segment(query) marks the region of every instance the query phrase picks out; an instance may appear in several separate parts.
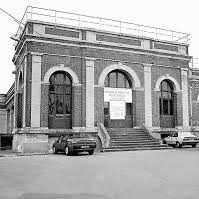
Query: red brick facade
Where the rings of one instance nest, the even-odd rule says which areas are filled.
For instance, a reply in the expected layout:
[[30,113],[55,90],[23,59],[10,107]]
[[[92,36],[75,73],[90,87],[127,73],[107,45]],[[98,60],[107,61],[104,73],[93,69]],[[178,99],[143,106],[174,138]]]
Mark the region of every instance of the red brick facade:
[[[17,109],[15,109],[15,118],[14,133],[31,133],[36,134],[40,133],[50,137],[61,134],[73,131],[85,131],[95,136],[97,135],[97,125],[104,122],[104,81],[109,72],[116,70],[123,71],[128,77],[132,83],[132,124],[133,128],[138,128],[143,124],[149,124],[150,129],[158,134],[179,129],[183,130],[190,129],[190,126],[199,126],[198,89],[197,85],[193,82],[192,97],[192,106],[190,106],[189,73],[188,75],[190,57],[188,54],[188,45],[175,42],[158,41],[148,38],[117,34],[103,31],[100,32],[95,30],[83,28],[82,29],[63,26],[55,26],[53,24],[30,21],[26,23],[24,31],[16,48],[16,55],[13,60],[16,66],[16,86],[15,93],[18,93],[19,74],[22,74],[22,99],[19,103],[15,98],[15,108],[20,103],[22,107],[22,128],[17,128]],[[49,78],[55,71],[65,71],[72,78],[72,129],[49,129],[48,125],[49,111]],[[175,128],[161,128],[159,99],[160,97],[160,83],[164,80],[169,80],[172,84],[174,88],[175,97]],[[31,118],[31,111],[37,110],[37,103],[40,107],[39,118]],[[92,74],[92,70],[94,74],[94,85],[87,84],[89,78],[88,74]],[[93,114],[86,109],[93,99],[94,101]],[[94,90],[94,99],[86,93],[87,89]],[[38,95],[38,101],[34,102],[31,95]],[[36,84],[41,91],[40,93],[33,89]],[[39,61],[37,64],[33,61],[36,56]],[[185,51],[179,52],[182,47]],[[94,69],[92,69],[92,64],[88,64],[93,63]],[[150,91],[145,89],[150,87]],[[182,97],[186,94],[186,99]],[[190,119],[192,113],[192,123]],[[14,143],[19,143],[16,139]],[[146,102],[149,98],[149,104]],[[39,69],[35,71],[35,67]],[[150,76],[150,79],[145,78]],[[86,125],[91,124],[91,126]]]

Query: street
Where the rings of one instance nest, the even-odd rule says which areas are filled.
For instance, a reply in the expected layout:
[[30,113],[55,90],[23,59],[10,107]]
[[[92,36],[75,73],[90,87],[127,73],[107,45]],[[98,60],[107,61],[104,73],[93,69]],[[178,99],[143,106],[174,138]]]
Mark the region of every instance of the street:
[[66,156],[62,154],[57,154],[26,156],[4,157],[0,157],[0,198],[3,199],[82,199],[140,199],[144,198],[153,199],[194,199],[199,197],[199,149],[186,148],[188,149],[155,150],[122,152],[99,153],[95,153],[91,156],[86,154],[82,154],[75,156]]

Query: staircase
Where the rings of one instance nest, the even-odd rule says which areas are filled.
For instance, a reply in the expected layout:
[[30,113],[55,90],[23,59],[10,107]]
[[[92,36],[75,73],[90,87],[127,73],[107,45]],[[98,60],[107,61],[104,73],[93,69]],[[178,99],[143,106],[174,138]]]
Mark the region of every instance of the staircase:
[[165,144],[161,144],[156,140],[148,136],[145,132],[140,129],[124,128],[109,128],[111,129],[107,129],[107,131],[110,137],[110,147],[102,150],[106,152],[121,151],[125,151],[144,150],[156,150],[165,149],[169,149],[172,147],[169,147]]

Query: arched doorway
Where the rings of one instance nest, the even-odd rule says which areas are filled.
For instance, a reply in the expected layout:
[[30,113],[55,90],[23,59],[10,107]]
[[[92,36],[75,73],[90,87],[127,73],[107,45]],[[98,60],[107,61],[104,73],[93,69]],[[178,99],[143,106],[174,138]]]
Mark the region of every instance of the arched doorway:
[[121,127],[129,128],[133,126],[133,121],[132,123],[133,117],[132,94],[132,83],[130,79],[125,71],[117,69],[112,71],[107,75],[105,79],[104,98],[104,126],[110,128],[123,128]]
[[159,100],[160,112],[160,126],[163,128],[174,128],[175,126],[175,119],[176,101],[176,96],[174,92],[174,88],[172,82],[169,80],[163,80],[160,85],[160,96]]
[[49,128],[57,129],[68,129],[72,128],[72,83],[71,78],[69,74],[63,71],[58,71],[53,73],[50,77],[49,82],[50,82],[49,89],[49,122],[48,124]]

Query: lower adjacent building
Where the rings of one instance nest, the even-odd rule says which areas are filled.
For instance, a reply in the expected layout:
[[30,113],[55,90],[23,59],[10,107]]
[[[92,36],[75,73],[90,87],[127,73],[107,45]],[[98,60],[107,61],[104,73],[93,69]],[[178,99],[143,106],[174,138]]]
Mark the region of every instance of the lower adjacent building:
[[199,128],[199,74],[198,70],[190,69],[189,64],[191,58],[188,52],[188,44],[184,42],[179,42],[181,38],[173,39],[175,32],[172,32],[172,40],[159,39],[154,37],[123,33],[120,26],[119,33],[108,27],[102,29],[102,23],[100,29],[72,24],[55,23],[32,19],[25,22],[15,49],[13,60],[15,67],[15,82],[7,94],[0,96],[1,104],[0,116],[1,120],[1,147],[7,144],[12,146],[13,150],[24,152],[47,152],[51,147],[54,140],[59,136],[74,132],[86,132],[97,139],[98,148],[109,148],[110,141],[109,130],[144,129],[154,138],[160,140],[173,131],[193,131],[196,135]]

